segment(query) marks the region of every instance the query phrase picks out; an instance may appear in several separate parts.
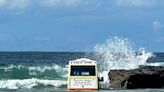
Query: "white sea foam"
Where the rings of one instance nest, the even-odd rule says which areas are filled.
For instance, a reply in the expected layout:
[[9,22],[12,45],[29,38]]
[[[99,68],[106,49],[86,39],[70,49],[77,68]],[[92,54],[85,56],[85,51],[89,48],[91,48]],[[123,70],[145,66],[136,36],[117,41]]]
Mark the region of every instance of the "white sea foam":
[[135,69],[139,67],[139,65],[146,65],[147,63],[146,64],[147,59],[153,56],[154,55],[150,52],[146,52],[144,48],[140,48],[138,51],[134,50],[134,47],[132,42],[125,38],[113,37],[115,38],[112,38],[108,39],[105,43],[101,44],[97,44],[94,49],[96,53],[96,57],[99,59],[100,67],[99,71],[101,72],[100,75],[103,75],[105,80],[104,83],[109,83],[108,74],[109,71],[115,69],[115,70],[119,69],[123,69],[127,70],[131,69]]
[[66,81],[62,80],[44,80],[33,78],[31,79],[27,79],[21,80],[17,79],[9,80],[0,80],[0,88],[5,89],[12,89],[27,88],[32,88],[38,85],[51,86],[56,87],[57,88],[63,86],[61,85],[66,85]]
[[155,63],[146,63],[147,66],[164,66],[164,62],[157,62]]
[[60,72],[60,71],[64,69],[60,66],[56,64],[51,65],[53,66],[46,66],[48,65],[40,66],[36,66],[28,67],[29,71],[36,71],[43,72],[47,70],[56,70]]
[[56,64],[51,65],[53,66],[45,66],[47,65],[43,66],[39,66],[29,67],[28,68],[30,74],[35,74],[36,71],[43,72],[47,71],[48,69],[48,71],[53,70],[54,70],[61,75],[63,76],[61,77],[66,77],[67,73],[66,75],[67,71],[67,68],[62,67]]
[[19,69],[20,71],[20,69],[25,67],[26,66],[18,65],[8,65],[10,66],[6,66],[0,67],[1,70],[5,70],[7,72],[8,71],[12,71],[14,69]]

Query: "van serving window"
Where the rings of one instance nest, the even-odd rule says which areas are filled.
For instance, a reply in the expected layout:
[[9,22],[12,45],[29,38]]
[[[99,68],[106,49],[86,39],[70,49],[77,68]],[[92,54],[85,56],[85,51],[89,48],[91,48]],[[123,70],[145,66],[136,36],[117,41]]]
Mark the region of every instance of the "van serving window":
[[71,66],[71,76],[95,76],[95,66]]

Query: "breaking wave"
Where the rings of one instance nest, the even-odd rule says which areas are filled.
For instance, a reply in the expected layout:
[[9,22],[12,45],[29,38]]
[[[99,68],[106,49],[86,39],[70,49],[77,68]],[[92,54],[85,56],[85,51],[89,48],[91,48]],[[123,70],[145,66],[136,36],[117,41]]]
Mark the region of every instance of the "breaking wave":
[[49,79],[65,78],[67,74],[67,69],[56,64],[52,64],[52,65],[47,66],[49,65],[35,66],[29,66],[17,65],[1,66],[0,69],[0,74],[1,72],[0,78],[11,79],[23,79],[34,78]]
[[17,65],[1,66],[0,69],[0,89],[12,89],[29,88],[34,88],[47,87],[51,87],[56,88],[65,87],[66,85],[66,81],[67,69],[56,64],[53,64],[53,65],[46,66],[48,65],[40,66],[29,66]]
[[46,87],[50,87],[59,88],[66,85],[66,81],[58,80],[45,80],[34,78],[30,79],[22,79],[24,80],[17,79],[13,80],[15,79],[10,80],[12,79],[8,80],[0,80],[0,88],[3,89],[12,89],[27,88],[31,88]]

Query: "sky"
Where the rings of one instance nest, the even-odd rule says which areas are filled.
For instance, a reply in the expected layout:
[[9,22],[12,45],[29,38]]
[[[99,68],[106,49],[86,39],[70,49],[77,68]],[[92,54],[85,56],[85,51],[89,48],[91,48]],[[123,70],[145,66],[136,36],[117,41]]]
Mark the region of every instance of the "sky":
[[92,51],[95,45],[103,42],[110,37],[114,37],[114,36],[126,38],[134,42],[136,48],[143,47],[149,51],[158,52],[164,52],[164,0],[0,0],[0,51]]

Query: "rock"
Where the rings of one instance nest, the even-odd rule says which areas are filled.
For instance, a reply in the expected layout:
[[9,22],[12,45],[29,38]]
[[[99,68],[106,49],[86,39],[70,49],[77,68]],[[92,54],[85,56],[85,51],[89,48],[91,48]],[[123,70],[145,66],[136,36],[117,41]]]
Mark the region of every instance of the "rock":
[[116,89],[125,88],[129,89],[140,88],[163,88],[164,86],[164,67],[158,66],[141,66],[137,69],[129,70],[111,70],[108,75],[109,75],[110,83],[110,87],[113,88],[118,88]]

